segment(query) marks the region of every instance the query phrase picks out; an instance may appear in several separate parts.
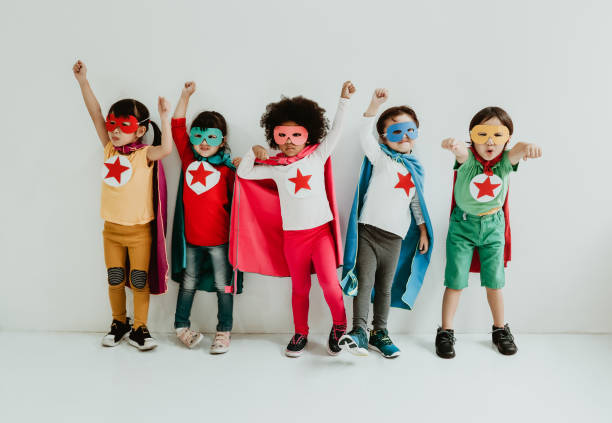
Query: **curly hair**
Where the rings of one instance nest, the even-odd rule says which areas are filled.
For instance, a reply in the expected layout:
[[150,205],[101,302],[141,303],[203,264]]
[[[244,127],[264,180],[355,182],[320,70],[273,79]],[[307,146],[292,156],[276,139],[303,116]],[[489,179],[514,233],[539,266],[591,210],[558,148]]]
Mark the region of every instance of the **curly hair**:
[[301,96],[290,98],[282,96],[280,102],[271,103],[266,106],[266,111],[262,116],[260,122],[260,126],[264,128],[266,139],[270,147],[276,149],[280,148],[274,140],[274,128],[283,123],[289,121],[293,121],[307,129],[308,133],[308,138],[306,145],[318,144],[326,135],[329,128],[329,123],[325,116],[325,110],[319,106],[316,102]]

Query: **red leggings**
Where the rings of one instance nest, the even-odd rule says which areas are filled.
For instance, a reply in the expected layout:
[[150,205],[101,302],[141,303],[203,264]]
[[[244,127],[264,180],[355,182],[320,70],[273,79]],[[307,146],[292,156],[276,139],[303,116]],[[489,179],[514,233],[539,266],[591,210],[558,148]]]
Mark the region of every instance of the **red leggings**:
[[311,285],[311,268],[313,264],[326,301],[331,311],[333,323],[346,325],[347,322],[341,287],[338,280],[336,267],[334,243],[328,223],[315,228],[304,230],[284,231],[284,252],[291,276],[292,284],[292,304],[295,332],[304,335],[308,335],[309,329],[308,325],[309,293]]

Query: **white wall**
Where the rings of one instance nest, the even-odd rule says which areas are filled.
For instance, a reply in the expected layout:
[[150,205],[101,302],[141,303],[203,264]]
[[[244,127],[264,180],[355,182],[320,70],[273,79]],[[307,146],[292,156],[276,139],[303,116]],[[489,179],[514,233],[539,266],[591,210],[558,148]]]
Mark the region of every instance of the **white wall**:
[[[611,111],[610,2],[541,1],[333,2],[316,0],[297,5],[281,0],[250,2],[80,2],[3,2],[0,31],[3,42],[1,75],[2,157],[1,161],[0,254],[1,260],[0,329],[67,330],[106,330],[110,322],[99,213],[101,149],[70,69],[74,61],[81,58],[89,68],[89,79],[105,111],[118,98],[129,96],[142,100],[157,117],[156,97],[163,94],[175,105],[184,80],[196,80],[199,87],[190,104],[188,119],[205,108],[220,111],[230,124],[230,143],[234,153],[243,154],[250,145],[263,142],[263,131],[257,124],[266,104],[284,95],[305,95],[321,103],[332,119],[342,80],[351,79],[358,87],[341,144],[334,154],[334,169],[344,230],[362,157],[355,128],[375,86],[391,89],[390,105],[409,104],[415,108],[422,123],[417,151],[427,171],[427,197],[436,233],[432,263],[414,312],[392,310],[389,327],[395,332],[433,332],[439,321],[453,158],[438,146],[444,136],[467,137],[467,126],[473,114],[486,105],[505,107],[515,121],[514,139],[542,144],[544,158],[523,164],[512,178],[510,193],[513,240],[513,263],[505,290],[507,319],[516,331],[612,332],[612,313],[608,306],[612,293],[612,228],[609,171],[611,134],[609,128]],[[235,331],[292,332],[289,280],[247,275],[245,293],[235,301]],[[475,281],[464,293],[455,324],[462,331],[487,331],[491,326],[484,292]],[[171,330],[178,287],[171,281],[168,294],[152,298],[149,325],[154,331]],[[200,329],[214,330],[216,311],[214,295],[200,294],[195,302],[193,320]],[[328,331],[331,316],[315,283],[310,316],[312,331]],[[169,216],[173,214],[179,168],[176,152],[164,161],[169,181]]]

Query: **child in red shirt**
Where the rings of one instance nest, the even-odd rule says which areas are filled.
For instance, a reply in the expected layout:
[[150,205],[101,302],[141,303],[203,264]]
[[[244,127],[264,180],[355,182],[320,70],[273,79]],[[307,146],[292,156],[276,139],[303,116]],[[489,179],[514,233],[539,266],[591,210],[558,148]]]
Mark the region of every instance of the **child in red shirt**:
[[234,289],[232,268],[228,261],[228,245],[230,214],[235,172],[239,159],[231,160],[227,143],[227,124],[222,115],[213,111],[206,111],[198,114],[192,123],[190,133],[187,132],[185,115],[189,99],[196,87],[194,82],[186,82],[171,122],[172,135],[182,162],[182,169],[177,196],[172,239],[172,278],[180,284],[174,324],[178,338],[189,348],[195,347],[202,339],[202,334],[191,329],[189,319],[196,290],[216,292],[218,301],[218,319],[217,332],[210,351],[215,354],[228,352],[233,319],[233,294],[240,289]]

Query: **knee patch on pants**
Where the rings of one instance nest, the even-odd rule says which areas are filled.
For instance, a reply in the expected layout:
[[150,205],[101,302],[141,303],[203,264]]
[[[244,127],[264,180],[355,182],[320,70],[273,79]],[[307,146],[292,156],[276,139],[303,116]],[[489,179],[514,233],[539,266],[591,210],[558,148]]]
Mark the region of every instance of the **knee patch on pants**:
[[119,267],[112,267],[114,268],[109,268],[107,269],[108,277],[108,283],[112,286],[116,286],[121,284],[124,280],[125,276],[125,272],[123,268]]
[[138,289],[142,289],[145,287],[147,279],[147,272],[140,270],[132,270],[130,274],[130,280],[133,287]]

